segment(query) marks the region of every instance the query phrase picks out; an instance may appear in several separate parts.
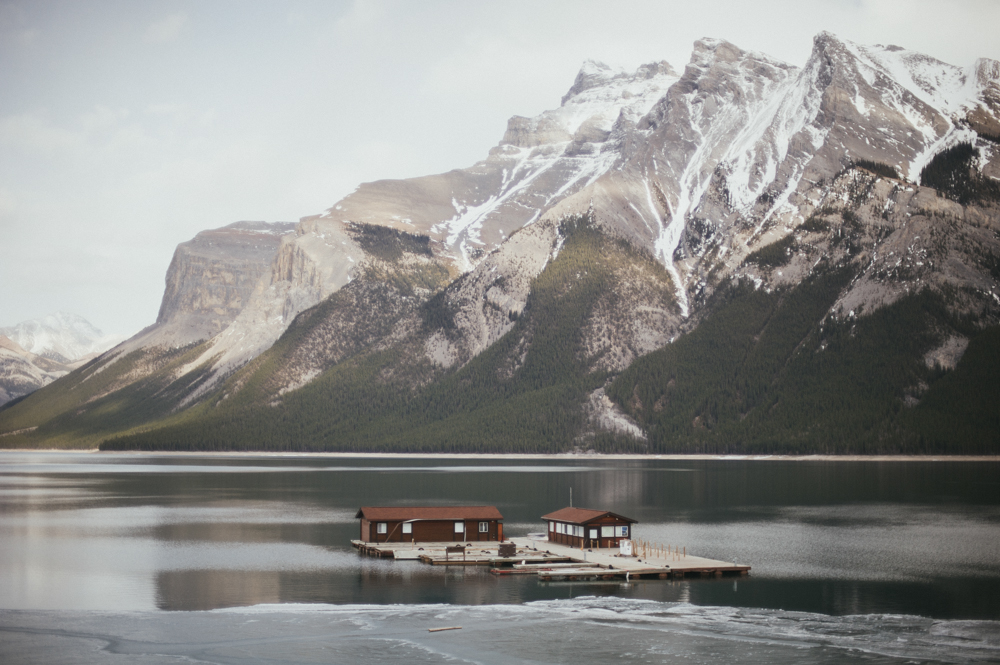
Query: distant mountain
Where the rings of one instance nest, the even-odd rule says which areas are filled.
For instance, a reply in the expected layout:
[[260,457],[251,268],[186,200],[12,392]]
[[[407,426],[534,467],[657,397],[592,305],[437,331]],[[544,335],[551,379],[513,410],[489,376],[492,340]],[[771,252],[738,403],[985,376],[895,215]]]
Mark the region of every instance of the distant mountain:
[[40,319],[25,321],[12,326],[0,328],[0,405],[41,388],[124,340],[121,335],[106,335],[81,316],[63,312],[56,312]]
[[70,366],[30,352],[5,336],[0,335],[0,405],[32,392],[65,375],[71,370]]
[[731,452],[995,452],[1000,449],[1000,281],[1000,63],[984,59],[962,69],[896,46],[861,46],[821,32],[805,65],[799,68],[720,40],[699,40],[682,74],[661,61],[624,73],[594,62],[585,64],[559,107],[532,118],[514,117],[486,159],[468,168],[423,178],[367,183],[320,215],[305,218],[293,229],[233,226],[204,233],[177,249],[157,323],[98,360],[0,413],[0,445],[94,445],[110,448],[198,449]]
[[62,312],[57,312],[38,319],[25,321],[9,327],[0,327],[0,334],[5,336],[33,354],[51,359],[64,364],[78,360],[86,356],[100,354],[125,340],[124,336],[113,334],[105,334],[79,315]]

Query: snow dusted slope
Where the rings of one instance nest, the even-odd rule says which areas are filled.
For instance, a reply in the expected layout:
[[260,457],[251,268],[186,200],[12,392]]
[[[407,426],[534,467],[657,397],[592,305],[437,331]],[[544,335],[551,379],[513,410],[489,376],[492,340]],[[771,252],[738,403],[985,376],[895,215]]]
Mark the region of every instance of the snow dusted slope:
[[486,159],[467,169],[407,180],[385,180],[365,184],[321,215],[302,219],[294,236],[285,239],[275,258],[269,280],[262,281],[237,319],[213,339],[209,349],[187,370],[211,360],[218,378],[264,351],[283,333],[296,315],[339,290],[362,272],[366,256],[354,239],[353,223],[383,226],[431,237],[436,257],[463,273],[473,268],[518,229],[534,221],[553,204],[591,184],[618,161],[624,141],[636,123],[679,78],[666,62],[644,65],[632,74],[591,61],[584,65],[559,108],[532,118],[512,117],[502,141]]
[[546,213],[555,217],[593,208],[602,221],[652,251],[670,271],[678,285],[678,299],[687,314],[706,285],[705,274],[719,266],[731,271],[755,247],[785,235],[815,208],[817,184],[831,178],[852,162],[863,159],[889,164],[913,181],[932,156],[957,142],[977,139],[972,127],[996,127],[999,108],[997,64],[986,60],[964,70],[897,47],[862,47],[821,32],[806,65],[800,69],[719,40],[697,41],[692,58],[681,78],[636,126],[618,163],[591,186]]
[[537,219],[552,203],[587,186],[610,169],[620,155],[621,139],[678,78],[667,62],[645,65],[632,74],[591,61],[584,65],[559,108],[531,118],[516,116],[510,119],[502,141],[485,160],[469,168],[413,180],[369,182],[328,210],[323,218],[388,225],[411,232],[426,234],[443,245],[442,251],[467,271],[515,230]]
[[30,352],[4,335],[0,335],[0,405],[36,390],[67,374],[73,367]]
[[123,341],[124,336],[112,334],[106,335],[81,316],[64,312],[57,312],[38,319],[25,321],[9,327],[0,328],[0,335],[4,335],[28,352],[40,356],[46,357],[61,363],[68,363],[92,354],[100,353]]

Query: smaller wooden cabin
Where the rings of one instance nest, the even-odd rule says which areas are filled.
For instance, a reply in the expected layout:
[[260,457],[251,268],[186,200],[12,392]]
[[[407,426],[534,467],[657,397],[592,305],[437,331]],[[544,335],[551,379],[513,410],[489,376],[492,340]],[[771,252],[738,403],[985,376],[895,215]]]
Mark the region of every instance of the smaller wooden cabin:
[[541,517],[548,522],[548,538],[550,542],[576,547],[597,548],[618,548],[620,541],[631,538],[631,525],[638,523],[636,520],[606,511],[567,507]]
[[367,542],[456,542],[503,541],[503,517],[495,506],[455,506],[421,507],[407,506],[403,507],[361,507],[356,516],[360,521],[360,540]]

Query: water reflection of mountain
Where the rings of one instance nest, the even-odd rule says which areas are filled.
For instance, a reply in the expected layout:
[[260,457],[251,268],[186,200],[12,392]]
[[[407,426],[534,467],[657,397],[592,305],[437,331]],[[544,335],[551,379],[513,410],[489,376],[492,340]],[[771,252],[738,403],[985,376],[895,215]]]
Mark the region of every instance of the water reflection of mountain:
[[355,537],[356,525],[317,523],[294,523],[280,524],[276,523],[198,522],[183,522],[156,525],[149,530],[149,534],[157,540],[171,543],[194,542],[239,543],[298,543],[328,547],[343,548],[351,537]]
[[277,603],[281,602],[281,573],[257,571],[183,570],[179,571],[161,571],[156,576],[156,606],[162,610],[189,611],[216,609],[223,607],[230,607]]
[[[533,599],[536,594],[532,588],[526,588],[525,580],[498,580],[483,569],[468,567],[443,569],[412,562],[379,562],[361,566],[361,570],[298,571],[286,572],[243,570],[180,570],[159,572],[155,578],[157,607],[162,610],[191,611],[274,603],[337,604],[401,604],[446,603],[468,605],[517,603]],[[538,583],[532,578],[531,587]]]

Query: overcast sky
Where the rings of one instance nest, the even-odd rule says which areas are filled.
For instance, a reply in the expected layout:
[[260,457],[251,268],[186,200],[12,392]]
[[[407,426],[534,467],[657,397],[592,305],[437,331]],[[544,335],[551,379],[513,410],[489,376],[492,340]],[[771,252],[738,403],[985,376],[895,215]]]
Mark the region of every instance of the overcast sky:
[[979,57],[1000,58],[1000,1],[861,0],[594,2],[470,2],[190,1],[0,1],[0,327],[60,310],[82,315],[104,331],[130,334],[155,320],[174,246],[201,231],[241,220],[290,221],[325,210],[363,181],[424,175],[472,165],[500,140],[510,115],[531,116],[558,105],[584,59],[593,59],[629,68],[664,59],[681,72],[697,37],[720,37],[799,66],[806,62],[814,35],[824,29],[859,43],[898,44],[964,67]]

